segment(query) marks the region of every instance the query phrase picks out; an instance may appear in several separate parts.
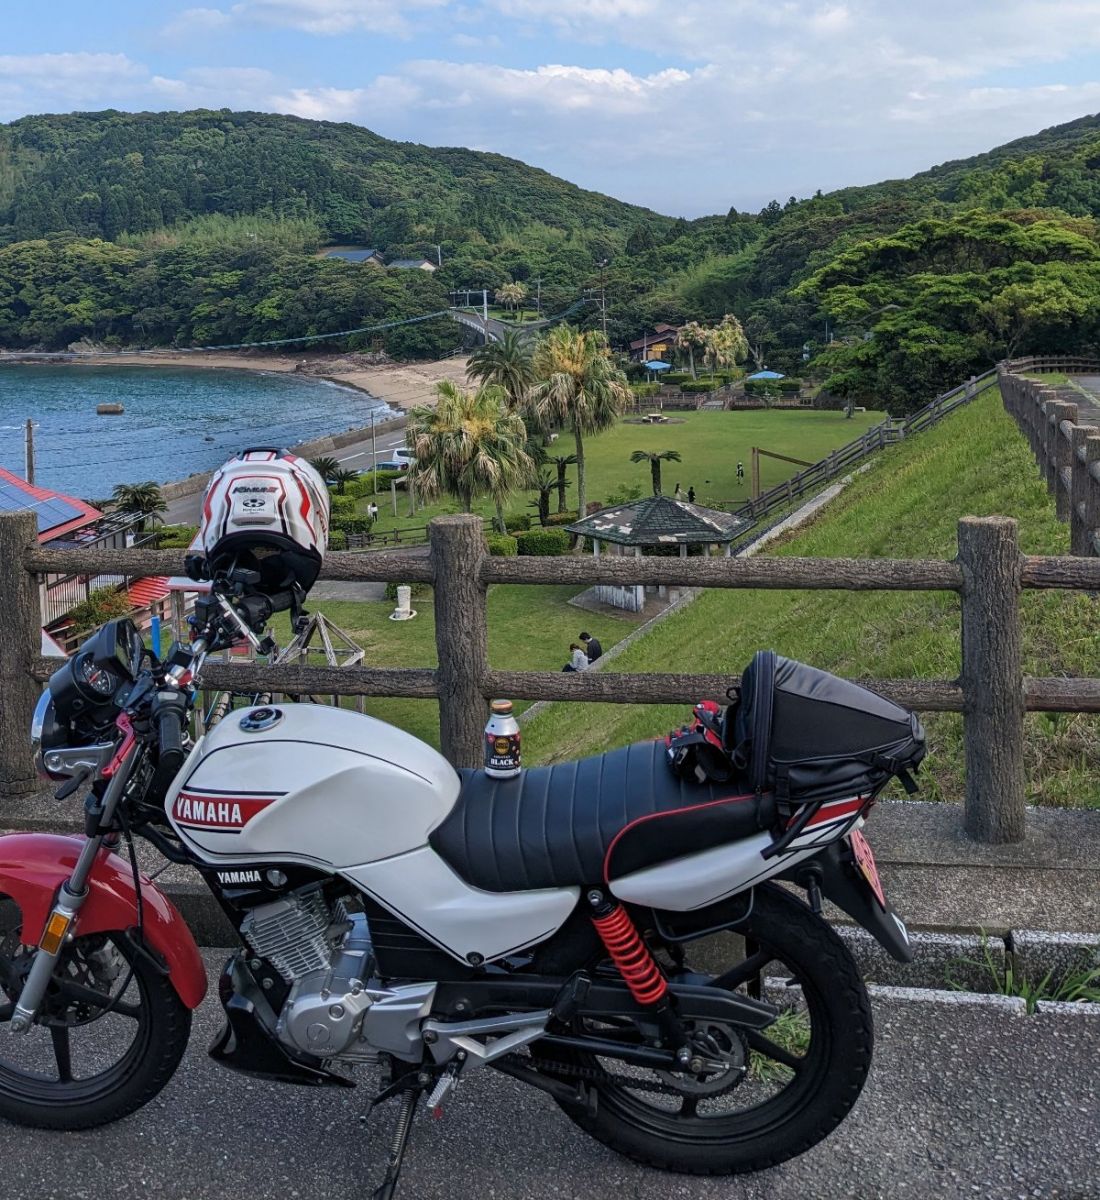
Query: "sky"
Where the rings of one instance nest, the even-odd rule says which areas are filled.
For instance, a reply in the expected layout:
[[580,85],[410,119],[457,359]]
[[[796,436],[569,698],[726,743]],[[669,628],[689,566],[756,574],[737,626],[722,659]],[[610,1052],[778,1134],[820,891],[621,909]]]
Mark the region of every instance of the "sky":
[[388,138],[495,151],[524,160],[576,183],[674,216],[758,209],[770,200],[903,176],[1100,110],[1100,0],[448,0],[211,0],[201,8],[169,0],[53,0],[39,4],[0,0],[0,122],[42,112],[208,108],[256,109],[363,125]]

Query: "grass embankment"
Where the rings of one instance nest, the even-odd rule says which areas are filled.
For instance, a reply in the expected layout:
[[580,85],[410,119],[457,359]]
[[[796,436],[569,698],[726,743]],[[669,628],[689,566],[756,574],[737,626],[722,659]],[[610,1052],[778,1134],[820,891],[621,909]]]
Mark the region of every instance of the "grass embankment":
[[[622,639],[642,621],[626,612],[619,618],[597,617],[567,603],[579,590],[573,586],[529,587],[502,585],[491,588],[488,603],[490,665],[497,669],[558,670],[569,660],[568,648],[582,629],[597,628],[604,648]],[[437,665],[433,604],[430,591],[412,602],[418,617],[406,622],[389,621],[394,603],[322,600],[311,603],[308,608],[322,612],[365,650],[365,663],[372,666],[433,667]],[[364,711],[410,732],[436,747],[439,743],[438,704],[432,699],[366,698]],[[273,623],[273,632],[280,647],[289,641],[289,621],[283,613]],[[529,706],[527,702],[516,702],[517,712]],[[324,661],[311,655],[311,666]]]
[[[1017,518],[1024,553],[1068,554],[1068,528],[1059,522],[1026,444],[1002,408],[997,390],[992,388],[934,429],[886,452],[810,525],[770,552],[780,555],[953,558],[957,550],[956,523],[960,516],[1002,514]],[[713,591],[658,627],[614,662],[615,671],[740,671],[762,645],[846,676],[955,678],[960,668],[959,601],[950,593]],[[1100,719],[1076,714],[1032,714],[1027,717],[1026,752],[1029,797],[1034,803],[1100,807]],[[534,719],[524,732],[528,762],[563,759],[658,735],[686,719],[685,706],[556,705]],[[1100,658],[1100,609],[1088,595],[1072,592],[1026,591],[1020,600],[1026,673],[1095,675]],[[921,777],[924,797],[959,801],[964,791],[960,716],[928,714],[930,753]]]
[[[812,463],[857,437],[884,418],[881,412],[858,413],[846,420],[842,412],[775,410],[672,412],[666,425],[620,423],[605,433],[584,439],[589,500],[602,500],[632,484],[640,487],[642,496],[651,494],[649,463],[631,464],[631,452],[677,450],[683,461],[663,463],[662,486],[670,495],[679,481],[685,494],[693,485],[698,503],[739,502],[750,498],[751,450],[754,445]],[[424,525],[433,516],[458,511],[458,505],[449,499],[417,508],[415,516],[409,516],[409,497],[398,491],[398,518],[394,518],[388,490],[378,498],[379,516],[375,528],[378,532]],[[794,464],[763,457],[761,461],[761,485],[764,489],[782,481],[801,468]],[[573,436],[565,432],[547,450],[549,455],[569,455],[575,450]],[[520,495],[507,507],[507,512],[535,515],[528,503],[532,495]],[[567,508],[576,506],[576,467],[568,467]],[[491,517],[494,507],[486,500],[475,505],[475,512]],[[745,477],[737,482],[736,462],[743,462]],[[357,506],[365,512],[370,496]],[[557,510],[556,493],[552,498],[551,510]]]

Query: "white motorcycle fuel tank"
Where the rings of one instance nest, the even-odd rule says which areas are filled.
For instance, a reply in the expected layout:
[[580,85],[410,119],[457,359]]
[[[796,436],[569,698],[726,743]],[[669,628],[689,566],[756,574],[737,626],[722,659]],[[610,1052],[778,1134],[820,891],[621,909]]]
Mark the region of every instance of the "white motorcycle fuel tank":
[[281,703],[231,712],[197,743],[165,800],[168,816],[179,837],[209,862],[288,859],[337,870],[389,858],[424,846],[429,832],[452,808],[461,786],[456,772],[439,753],[414,737],[379,720],[339,708],[310,704]]

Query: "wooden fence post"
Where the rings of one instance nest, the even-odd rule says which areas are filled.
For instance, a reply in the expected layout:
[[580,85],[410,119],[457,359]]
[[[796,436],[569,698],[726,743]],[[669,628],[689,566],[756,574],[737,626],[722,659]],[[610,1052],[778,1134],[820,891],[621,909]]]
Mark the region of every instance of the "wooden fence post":
[[1086,438],[1083,449],[1083,463],[1078,464],[1081,470],[1083,496],[1081,517],[1084,532],[1082,554],[1086,556],[1100,556],[1100,549],[1097,545],[1097,535],[1100,530],[1100,461],[1100,437],[1095,434]]
[[483,737],[488,708],[481,689],[488,667],[487,640],[487,590],[481,579],[481,564],[486,555],[482,518],[469,514],[436,517],[429,522],[430,555],[433,569],[435,628],[439,664],[438,669],[440,735],[442,752],[455,767],[475,767],[483,765]]
[[1090,463],[1085,458],[1089,441],[1100,434],[1100,429],[1087,425],[1074,425],[1072,432],[1071,455],[1071,477],[1069,513],[1070,523],[1070,553],[1079,556],[1087,556],[1093,553],[1092,532],[1084,515],[1093,482],[1089,470]]
[[966,769],[965,828],[969,834],[984,843],[1018,842],[1024,838],[1025,786],[1023,755],[1024,710],[1020,628],[1018,611],[1021,565],[1016,520],[1002,517],[965,517],[958,524],[959,563],[963,576],[962,603],[962,683],[964,694],[964,736]]
[[22,565],[27,548],[37,548],[37,522],[32,512],[0,513],[0,706],[3,718],[0,722],[0,797],[31,793],[41,786],[35,770],[29,739],[30,722],[42,688],[30,674],[34,662],[41,653],[41,615],[37,581]]
[[1068,470],[1072,476],[1073,453],[1071,436],[1062,432],[1062,424],[1067,422],[1073,427],[1076,423],[1078,412],[1078,405],[1071,403],[1062,403],[1055,426],[1053,443],[1054,453],[1055,496],[1057,517],[1061,520],[1068,521],[1070,516],[1070,490],[1063,478],[1063,472]]

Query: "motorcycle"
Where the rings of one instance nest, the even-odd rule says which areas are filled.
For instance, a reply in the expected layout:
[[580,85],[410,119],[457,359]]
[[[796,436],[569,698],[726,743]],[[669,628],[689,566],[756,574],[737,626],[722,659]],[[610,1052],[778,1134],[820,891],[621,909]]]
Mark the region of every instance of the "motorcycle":
[[[393,1196],[418,1103],[437,1111],[469,1074],[489,1067],[544,1093],[582,1130],[623,1155],[672,1172],[723,1174],[761,1170],[803,1152],[831,1133],[858,1099],[874,1049],[870,1003],[855,961],[821,912],[825,898],[849,914],[903,962],[911,956],[904,924],[887,903],[861,826],[889,776],[905,766],[876,750],[852,776],[817,756],[809,767],[786,751],[774,694],[812,669],[765,658],[737,720],[767,707],[771,753],[728,780],[669,770],[669,746],[651,741],[497,780],[478,770],[456,771],[437,751],[387,723],[340,708],[293,702],[248,704],[193,739],[188,731],[207,654],[263,638],[274,613],[300,609],[301,590],[274,591],[254,569],[230,564],[196,605],[191,643],[176,643],[161,662],[126,618],[104,625],[52,677],[34,715],[37,761],[63,800],[85,787],[83,837],[18,832],[0,838],[0,1116],[23,1125],[74,1131],[121,1119],[149,1102],[172,1076],[187,1047],[193,1013],[207,990],[207,972],[184,918],[138,863],[135,838],[201,875],[239,939],[216,984],[226,1023],[208,1051],[224,1067],[272,1082],[352,1088],[362,1068],[379,1088],[371,1103],[399,1102],[396,1130],[377,1200]],[[829,784],[806,799],[806,779]],[[885,717],[904,712],[875,697]]]

